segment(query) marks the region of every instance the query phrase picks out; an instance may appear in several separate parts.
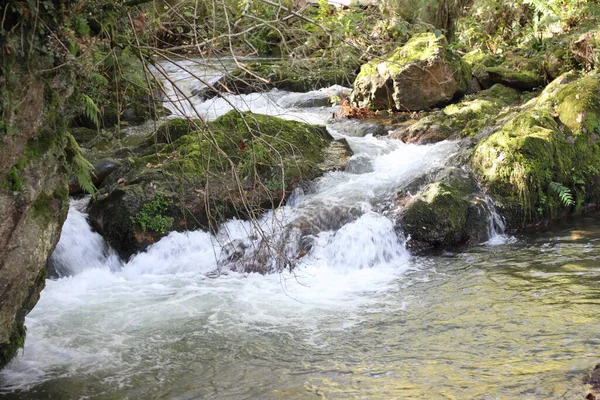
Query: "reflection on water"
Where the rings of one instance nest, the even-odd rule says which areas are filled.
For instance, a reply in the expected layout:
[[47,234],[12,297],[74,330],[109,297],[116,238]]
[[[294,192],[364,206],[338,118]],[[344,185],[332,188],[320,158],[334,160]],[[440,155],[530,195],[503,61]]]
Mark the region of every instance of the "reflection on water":
[[[113,313],[116,322],[105,330],[119,331],[120,335],[95,338],[96,319],[110,325],[111,316],[82,304],[82,315],[69,314],[68,318],[89,318],[90,332],[77,332],[53,349],[45,348],[43,357],[74,357],[73,366],[56,364],[53,370],[45,370],[37,383],[3,395],[8,399],[85,398],[120,399],[124,398],[301,399],[317,398],[338,399],[439,399],[582,399],[580,380],[598,361],[600,294],[600,217],[591,217],[500,246],[481,246],[459,254],[413,259],[409,270],[374,290],[352,295],[339,304],[315,305],[294,300],[284,293],[286,284],[271,284],[282,277],[225,277],[193,283],[207,286],[205,295],[178,293],[178,300],[190,313],[160,311],[156,322],[138,326],[137,314],[152,315],[139,304],[121,304],[103,312]],[[19,385],[36,365],[21,366],[17,360],[2,376],[4,386]],[[86,341],[97,341],[105,347],[106,354],[90,354],[94,361],[87,364],[68,351],[87,346]],[[120,312],[130,315],[130,328],[121,330]],[[161,296],[173,296],[169,286]],[[61,329],[48,324],[45,330]]]

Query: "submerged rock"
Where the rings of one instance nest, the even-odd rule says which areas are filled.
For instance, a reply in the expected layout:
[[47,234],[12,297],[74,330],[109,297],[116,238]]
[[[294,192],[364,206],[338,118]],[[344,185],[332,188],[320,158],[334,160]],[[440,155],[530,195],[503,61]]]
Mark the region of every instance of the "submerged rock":
[[[259,216],[263,211],[283,204],[293,189],[302,182],[312,180],[328,170],[343,168],[351,153],[347,143],[334,141],[323,126],[318,126],[261,115],[233,111],[206,125],[203,129],[180,135],[176,140],[158,147],[143,147],[123,161],[123,166],[107,178],[98,196],[90,204],[89,217],[92,224],[125,259],[173,230],[207,229],[215,230],[220,223],[232,217],[246,218]],[[169,121],[170,126],[186,126],[183,122]]]
[[467,91],[471,85],[471,72],[469,66],[447,48],[447,42],[443,36],[437,37],[431,33],[414,35],[404,46],[382,58],[377,58],[363,65],[354,83],[351,102],[358,107],[367,108],[375,110],[392,110],[403,111],[422,110],[437,106],[446,104],[454,97]]

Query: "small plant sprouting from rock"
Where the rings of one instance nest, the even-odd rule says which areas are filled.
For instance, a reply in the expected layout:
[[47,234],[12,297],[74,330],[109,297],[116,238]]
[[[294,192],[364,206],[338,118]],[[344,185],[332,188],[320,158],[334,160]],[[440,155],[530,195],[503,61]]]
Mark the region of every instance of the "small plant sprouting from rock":
[[557,193],[562,202],[566,207],[571,206],[575,205],[575,204],[571,190],[560,183],[556,182],[550,182],[550,187],[553,191]]
[[145,232],[149,230],[159,233],[164,234],[168,233],[173,225],[174,219],[164,215],[170,204],[170,200],[164,197],[160,196],[150,202],[145,204],[144,204],[140,210],[132,219],[132,221],[138,230]]

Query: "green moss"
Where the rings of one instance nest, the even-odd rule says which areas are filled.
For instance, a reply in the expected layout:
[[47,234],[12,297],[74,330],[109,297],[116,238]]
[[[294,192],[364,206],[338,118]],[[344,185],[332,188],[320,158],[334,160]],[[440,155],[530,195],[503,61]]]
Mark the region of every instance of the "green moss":
[[52,149],[52,148],[62,136],[62,132],[58,130],[47,129],[42,131],[41,131],[39,135],[29,140],[27,143],[23,153],[27,158],[32,159],[36,159],[42,156]]
[[42,191],[32,204],[32,217],[39,220],[44,221],[49,221],[54,214],[52,207],[53,197],[49,195]]
[[21,157],[17,163],[9,171],[4,180],[3,185],[5,187],[12,191],[17,192],[23,190],[24,186],[23,170],[26,165],[25,157]]
[[19,349],[23,348],[25,341],[26,333],[26,329],[23,323],[15,323],[12,329],[10,334],[9,343],[0,345],[0,368],[3,368],[5,366],[16,356]]
[[403,216],[405,224],[408,226],[411,236],[415,240],[425,242],[436,245],[441,244],[453,244],[460,241],[464,234],[467,220],[468,202],[464,200],[463,195],[459,190],[451,185],[437,182],[426,186],[421,193],[407,205]]
[[529,90],[541,86],[544,82],[543,78],[538,71],[530,70],[521,70],[501,66],[497,67],[487,67],[486,71],[493,83],[501,83],[508,86],[523,90]]
[[443,55],[446,44],[446,40],[443,36],[437,37],[432,33],[424,33],[413,36],[405,45],[381,58],[376,58],[368,63],[364,64],[361,68],[359,76],[370,76],[378,73],[378,65],[385,61],[386,68],[395,73],[401,72],[409,64],[416,61],[423,61],[433,57]]
[[554,109],[558,114],[560,121],[570,129],[572,133],[576,135],[588,133],[600,133],[600,76],[596,75],[587,75],[570,82],[570,80],[576,78],[577,74],[568,74],[560,81],[548,88],[540,98],[539,106]]
[[487,53],[480,49],[475,50],[471,51],[466,54],[462,57],[463,61],[472,67],[479,65],[486,67],[491,67],[499,64],[499,60],[495,57]]
[[472,96],[467,96],[464,100],[459,103],[450,105],[446,107],[442,111],[449,126],[452,132],[459,131],[461,136],[469,136],[478,133],[487,123],[496,118],[502,111],[502,109],[519,100],[519,94],[514,90],[501,85],[495,85],[489,89]]
[[598,147],[586,140],[570,140],[549,112],[537,109],[518,115],[502,129],[480,144],[474,152],[473,164],[489,192],[507,212],[513,223],[527,223],[554,216],[564,207],[559,198],[551,193],[549,187],[551,182],[560,182],[580,193],[580,196],[584,196],[586,182],[594,182],[593,173],[597,176],[598,156]]
[[193,120],[187,119],[178,118],[174,119],[171,119],[162,124],[157,130],[155,134],[157,144],[158,143],[172,143],[184,135],[190,134],[191,132],[201,130],[204,126],[204,122],[200,120],[194,119]]
[[[275,179],[283,179],[287,186],[295,180],[312,179],[318,172],[318,164],[323,161],[323,151],[331,139],[324,127],[262,115],[249,113],[239,113],[232,111],[209,124],[208,130],[183,136],[159,153],[158,158],[162,158],[167,172],[203,179],[208,176],[208,171],[219,173],[231,173],[234,169],[239,179],[264,182]],[[172,158],[174,152],[178,157]]]
[[171,217],[165,215],[171,203],[171,201],[162,196],[158,196],[153,200],[143,205],[138,213],[132,217],[132,221],[137,230],[143,232],[151,231],[162,234],[168,233],[172,227],[175,220]]
[[469,95],[459,102],[445,107],[443,110],[428,115],[399,135],[401,139],[411,140],[415,138],[421,142],[429,142],[451,138],[471,136],[480,132],[484,127],[497,119],[499,115],[503,114],[505,108],[520,99],[519,92],[498,84],[490,88],[473,95]]

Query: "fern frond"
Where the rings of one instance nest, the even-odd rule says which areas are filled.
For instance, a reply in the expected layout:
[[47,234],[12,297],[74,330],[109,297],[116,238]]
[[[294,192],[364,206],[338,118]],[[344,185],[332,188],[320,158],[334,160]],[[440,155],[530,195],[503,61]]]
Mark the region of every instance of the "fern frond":
[[101,112],[99,108],[95,102],[92,98],[85,94],[81,94],[82,100],[84,107],[84,113],[98,129],[100,125],[100,120]]
[[82,154],[79,146],[74,138],[71,134],[67,134],[67,144],[65,151],[70,168],[70,172],[74,175],[77,182],[83,191],[93,195],[96,193],[96,188],[92,180],[92,176],[94,173],[94,167]]
[[566,206],[571,206],[575,205],[575,201],[574,201],[572,193],[570,189],[560,183],[556,182],[550,182],[550,187],[553,191],[557,193],[562,203]]

